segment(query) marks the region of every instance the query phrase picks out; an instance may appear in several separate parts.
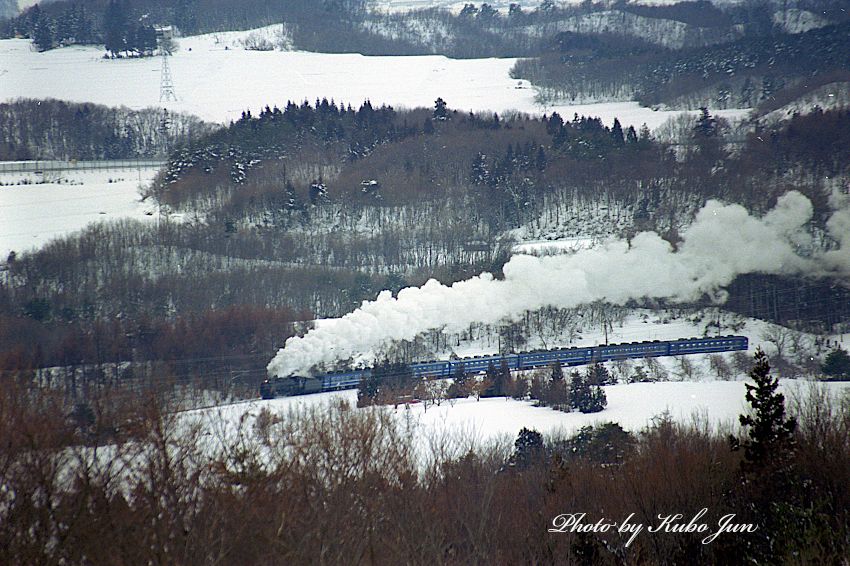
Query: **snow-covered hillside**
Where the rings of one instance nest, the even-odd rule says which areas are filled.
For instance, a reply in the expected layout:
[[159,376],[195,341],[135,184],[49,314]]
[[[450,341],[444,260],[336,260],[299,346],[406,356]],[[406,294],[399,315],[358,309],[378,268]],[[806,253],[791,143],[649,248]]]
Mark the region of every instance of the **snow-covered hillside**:
[[[638,431],[652,424],[654,418],[664,415],[684,424],[699,422],[714,428],[736,429],[738,415],[747,411],[744,381],[714,381],[710,382],[677,382],[629,384],[604,387],[608,402],[606,410],[596,414],[569,413],[534,406],[532,402],[501,398],[475,400],[471,398],[426,407],[421,403],[403,405],[396,409],[389,408],[402,423],[410,426],[421,448],[427,449],[429,440],[437,438],[462,439],[465,446],[496,441],[511,442],[522,428],[535,429],[547,435],[571,435],[584,426],[615,421],[628,431]],[[234,430],[241,424],[251,424],[263,408],[282,415],[299,406],[326,405],[340,398],[356,405],[356,390],[261,401],[254,401],[207,409],[192,413],[216,431]],[[781,389],[788,399],[802,398],[814,384],[806,381],[782,380]],[[817,384],[837,399],[850,393],[850,382]]]
[[[285,44],[285,33],[279,25],[259,30],[210,34],[179,39],[179,49],[169,62],[178,102],[161,104],[171,110],[188,112],[210,121],[225,122],[239,118],[244,110],[258,111],[265,106],[284,105],[288,101],[314,100],[323,97],[357,105],[368,99],[373,103],[403,107],[432,106],[438,96],[446,100],[451,108],[463,111],[518,111],[530,113],[558,112],[567,117],[578,115],[597,116],[610,125],[616,116],[623,125],[656,127],[678,112],[653,111],[633,103],[540,106],[535,99],[536,92],[527,81],[515,80],[508,75],[516,59],[475,59],[455,60],[440,56],[398,56],[376,57],[353,54],[325,54],[295,51],[258,51],[241,47],[255,40],[279,38]],[[22,97],[51,98],[137,108],[160,106],[160,59],[155,57],[113,60],[103,59],[104,51],[96,47],[74,46],[38,53],[27,39],[0,40],[0,102]],[[729,111],[734,116],[743,111]]]
[[[515,438],[521,428],[526,427],[550,434],[571,434],[583,426],[612,421],[631,431],[637,431],[649,425],[655,417],[665,413],[678,422],[688,423],[697,418],[711,427],[737,426],[737,416],[747,409],[745,399],[745,374],[733,369],[730,380],[718,380],[709,355],[655,358],[670,381],[611,385],[604,387],[609,406],[597,414],[567,413],[534,406],[534,401],[519,401],[505,398],[445,400],[438,406],[419,403],[401,406],[394,410],[397,417],[412,425],[421,442],[435,435],[464,435],[466,442],[473,438],[479,441]],[[759,347],[771,356],[778,352],[774,341],[782,342],[787,359],[793,356],[789,343],[799,344],[801,356],[815,353],[814,336],[793,331],[764,321],[743,317],[718,309],[708,309],[694,312],[667,310],[623,309],[609,330],[607,338],[610,343],[672,339],[718,333],[743,335],[749,338],[749,357]],[[235,428],[244,414],[254,416],[263,409],[284,413],[297,406],[326,404],[339,397],[356,405],[356,390],[261,401],[251,401],[200,411],[196,413]],[[442,360],[453,354],[465,357],[498,352],[498,329],[480,325],[445,337],[450,348],[435,353]],[[590,312],[576,318],[581,328],[577,336],[556,338],[551,334],[529,335],[523,349],[597,345],[603,343],[606,334],[590,320]],[[801,379],[782,379],[781,386],[790,403],[805,396],[812,387],[824,387],[836,398],[850,394],[850,382],[816,383]],[[622,372],[631,372],[642,360],[606,364],[614,377],[622,379]],[[839,343],[848,346],[850,334],[829,336],[830,344]],[[336,324],[338,320],[318,320],[317,327]],[[734,369],[733,355],[722,354],[730,367]]]
[[646,41],[672,49],[678,49],[688,46],[708,45],[736,40],[743,36],[743,30],[739,28],[700,28],[672,20],[645,17],[617,10],[608,10],[563,19],[543,28],[533,27],[527,28],[527,33],[544,37],[561,32],[570,32],[586,34],[596,34],[609,33],[619,35],[638,37]]
[[[453,12],[459,12],[464,6],[471,2],[452,0],[373,0],[372,5],[373,10],[392,12],[403,12],[422,9],[435,8],[447,9]],[[511,4],[517,4],[525,10],[534,10],[540,6],[542,0],[492,0],[486,3],[499,11],[506,12]],[[631,0],[630,3],[648,5],[665,5],[678,3],[682,0]],[[554,3],[560,6],[581,4],[584,0],[559,0]],[[729,0],[725,2],[715,0],[715,4],[729,3]]]
[[156,206],[149,202],[141,202],[139,188],[150,183],[157,172],[156,168],[114,170],[60,172],[39,174],[29,173],[8,173],[0,175],[0,258],[5,259],[11,250],[20,252],[39,247],[48,241],[81,229],[93,222],[123,218],[133,218],[141,220],[154,220],[158,214]]

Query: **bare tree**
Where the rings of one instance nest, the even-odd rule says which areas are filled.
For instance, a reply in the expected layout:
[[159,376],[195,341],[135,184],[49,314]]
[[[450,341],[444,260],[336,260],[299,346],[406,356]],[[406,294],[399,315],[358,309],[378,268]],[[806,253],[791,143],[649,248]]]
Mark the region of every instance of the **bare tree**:
[[689,356],[683,355],[675,357],[675,372],[677,377],[681,380],[685,380],[692,381],[698,379],[700,375],[700,372],[698,367]]
[[709,356],[709,363],[711,370],[718,379],[721,380],[727,381],[731,379],[733,375],[733,371],[731,366],[724,356],[721,354],[713,354]]

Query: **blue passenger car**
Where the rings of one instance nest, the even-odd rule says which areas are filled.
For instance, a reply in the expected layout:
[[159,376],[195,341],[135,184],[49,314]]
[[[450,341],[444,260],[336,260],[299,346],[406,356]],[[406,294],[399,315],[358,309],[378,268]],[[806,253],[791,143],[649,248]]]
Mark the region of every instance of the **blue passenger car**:
[[[557,361],[566,366],[575,366],[615,360],[727,352],[749,349],[747,337],[730,335],[721,337],[693,338],[665,341],[657,341],[602,345],[591,347],[567,348],[510,354],[477,356],[447,361],[435,360],[410,364],[413,375],[418,378],[450,378],[462,365],[465,372],[474,373],[486,371],[490,364],[498,368],[504,363],[513,371],[546,367]],[[364,376],[370,375],[371,369],[340,371],[312,377],[299,377],[271,378],[263,382],[259,390],[263,398],[356,388]]]

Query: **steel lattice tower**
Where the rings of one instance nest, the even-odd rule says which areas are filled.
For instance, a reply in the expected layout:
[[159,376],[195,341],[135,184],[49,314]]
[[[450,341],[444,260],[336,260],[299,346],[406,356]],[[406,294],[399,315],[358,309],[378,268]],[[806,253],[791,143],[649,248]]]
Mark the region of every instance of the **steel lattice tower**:
[[168,61],[168,54],[165,49],[161,49],[161,73],[160,96],[160,102],[169,101],[177,101]]

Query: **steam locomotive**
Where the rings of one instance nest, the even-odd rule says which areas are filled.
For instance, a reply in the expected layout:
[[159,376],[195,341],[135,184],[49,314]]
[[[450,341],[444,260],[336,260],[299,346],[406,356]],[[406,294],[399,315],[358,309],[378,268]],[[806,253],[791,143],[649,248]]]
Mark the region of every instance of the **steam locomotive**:
[[[679,339],[671,341],[638,342],[587,347],[578,347],[536,351],[513,354],[477,356],[443,361],[429,361],[410,364],[413,375],[418,378],[451,378],[462,364],[464,372],[473,373],[486,371],[490,363],[499,368],[503,362],[513,371],[546,367],[557,361],[563,366],[578,366],[614,360],[727,352],[748,349],[748,337],[731,335],[720,337]],[[371,368],[347,370],[309,377],[303,376],[277,377],[266,379],[260,386],[260,394],[263,399],[270,399],[279,396],[289,396],[356,388],[364,376],[370,375]]]

